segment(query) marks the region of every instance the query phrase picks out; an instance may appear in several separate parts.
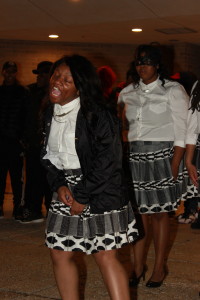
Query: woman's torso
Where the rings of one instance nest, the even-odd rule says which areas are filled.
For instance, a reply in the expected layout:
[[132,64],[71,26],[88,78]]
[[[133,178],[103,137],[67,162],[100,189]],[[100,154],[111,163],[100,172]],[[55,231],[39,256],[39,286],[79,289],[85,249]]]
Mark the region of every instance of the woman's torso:
[[[167,81],[163,87],[162,83],[159,79],[147,85],[140,82],[138,86],[130,85],[123,90],[120,95],[119,102],[124,102],[125,115],[128,122],[128,141],[134,141],[138,140],[147,141],[175,141],[176,128],[182,126],[185,131],[186,127],[186,118],[188,106],[188,98],[182,87],[177,82]],[[176,98],[176,94],[182,96],[184,101],[180,102],[180,113],[176,113],[178,117],[174,118],[173,105],[172,101],[178,101],[183,99]],[[178,118],[180,118],[180,122],[182,122],[181,118],[185,118],[184,122],[176,127],[175,122],[179,122]],[[181,110],[184,112],[181,117]],[[183,135],[181,139],[184,139]]]

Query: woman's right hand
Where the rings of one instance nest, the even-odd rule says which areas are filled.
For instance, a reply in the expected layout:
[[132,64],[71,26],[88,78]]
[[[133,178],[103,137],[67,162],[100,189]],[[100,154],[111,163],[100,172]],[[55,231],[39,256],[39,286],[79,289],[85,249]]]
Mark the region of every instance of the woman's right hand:
[[71,206],[74,200],[73,196],[72,195],[70,190],[65,186],[60,186],[62,187],[59,187],[57,191],[58,195],[58,199],[63,203],[68,206]]
[[194,185],[198,187],[198,177],[197,170],[195,166],[196,165],[190,164],[186,164],[186,165],[190,179],[191,179]]

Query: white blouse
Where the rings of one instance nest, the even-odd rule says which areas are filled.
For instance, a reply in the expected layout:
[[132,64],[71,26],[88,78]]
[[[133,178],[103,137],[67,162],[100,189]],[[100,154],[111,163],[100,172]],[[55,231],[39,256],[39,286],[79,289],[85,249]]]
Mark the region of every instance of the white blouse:
[[[192,144],[196,145],[197,140],[198,136],[199,133],[200,135],[200,112],[195,109],[193,114],[191,108],[188,112],[188,118],[187,122],[188,126],[187,129],[186,144]],[[197,80],[193,86],[192,91],[193,91],[198,81]],[[192,96],[191,98],[189,107],[191,106]]]
[[43,158],[48,159],[59,169],[73,169],[80,168],[80,163],[76,152],[75,145],[75,132],[77,115],[80,108],[80,99],[78,98],[62,106],[58,104],[54,104],[54,110],[47,147],[47,153]]
[[118,103],[124,105],[125,115],[128,122],[129,129],[128,130],[128,141],[135,141],[139,140],[144,141],[174,141],[174,146],[185,147],[185,141],[187,125],[187,118],[189,98],[183,87],[178,82],[166,81],[163,87],[161,80],[158,79],[147,85],[140,80],[139,85],[135,87],[132,83],[122,90],[119,95]]

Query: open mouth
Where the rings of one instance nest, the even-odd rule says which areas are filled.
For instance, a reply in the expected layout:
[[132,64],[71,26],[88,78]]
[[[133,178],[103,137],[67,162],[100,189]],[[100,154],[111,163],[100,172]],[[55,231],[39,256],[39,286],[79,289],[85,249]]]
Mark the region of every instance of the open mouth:
[[59,88],[55,87],[53,87],[51,91],[51,94],[55,97],[57,97],[61,95],[61,90],[60,92]]

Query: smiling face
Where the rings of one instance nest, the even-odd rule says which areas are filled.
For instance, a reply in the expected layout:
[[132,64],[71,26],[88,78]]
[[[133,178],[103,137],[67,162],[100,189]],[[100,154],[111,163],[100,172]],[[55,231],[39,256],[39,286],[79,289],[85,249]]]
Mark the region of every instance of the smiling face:
[[50,87],[49,92],[50,100],[52,103],[56,103],[61,105],[61,106],[66,104],[72,101],[78,97],[78,90],[76,89],[70,69],[67,65],[63,64],[60,64],[55,70],[50,80]]
[[156,80],[158,76],[158,71],[157,73],[158,67],[159,66],[154,64],[150,59],[147,59],[146,55],[145,57],[145,53],[142,53],[140,57],[140,59],[138,59],[138,64],[136,60],[136,70],[139,76],[145,84],[147,84],[151,83]]

